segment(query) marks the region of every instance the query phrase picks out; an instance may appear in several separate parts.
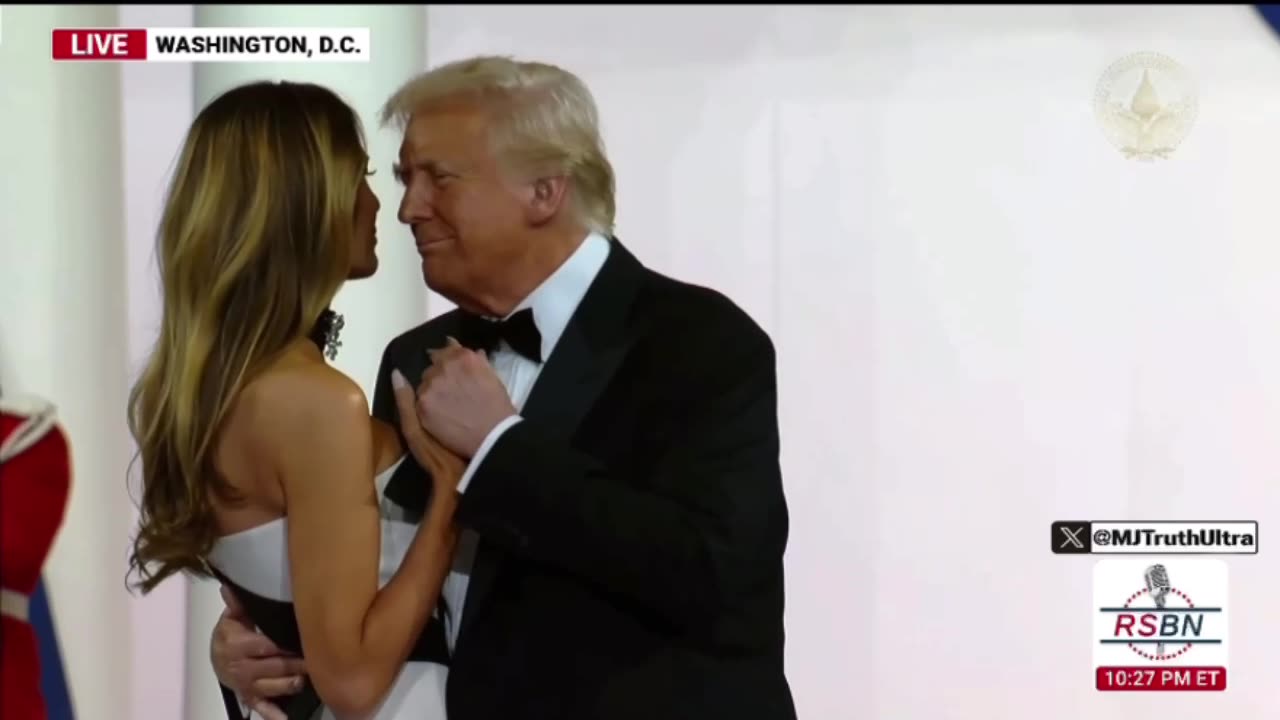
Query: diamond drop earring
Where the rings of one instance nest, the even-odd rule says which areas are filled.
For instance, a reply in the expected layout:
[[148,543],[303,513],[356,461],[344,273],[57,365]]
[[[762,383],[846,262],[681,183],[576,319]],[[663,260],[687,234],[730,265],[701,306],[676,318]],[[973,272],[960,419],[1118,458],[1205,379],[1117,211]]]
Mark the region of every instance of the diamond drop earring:
[[328,325],[325,331],[325,355],[331,360],[336,359],[337,351],[343,345],[339,338],[341,330],[345,327],[345,321],[342,315],[334,313],[329,319]]

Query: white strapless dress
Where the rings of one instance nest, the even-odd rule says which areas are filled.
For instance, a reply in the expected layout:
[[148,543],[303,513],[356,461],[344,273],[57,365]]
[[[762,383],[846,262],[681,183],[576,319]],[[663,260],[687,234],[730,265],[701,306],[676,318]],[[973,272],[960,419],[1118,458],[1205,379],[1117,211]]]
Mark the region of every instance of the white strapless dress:
[[[291,578],[287,548],[287,518],[283,518],[221,538],[214,545],[208,560],[227,578],[247,591],[265,598],[286,603],[292,603]],[[445,692],[447,666],[438,662],[411,661],[403,667],[382,704],[370,720],[446,720]],[[375,482],[383,515],[379,567],[379,586],[389,581],[401,563],[416,533],[417,525],[400,520],[401,512],[384,494],[387,483],[405,458],[402,458],[390,468],[378,475]],[[315,720],[337,720],[331,712],[323,708],[314,715]],[[262,720],[255,712],[249,720]]]

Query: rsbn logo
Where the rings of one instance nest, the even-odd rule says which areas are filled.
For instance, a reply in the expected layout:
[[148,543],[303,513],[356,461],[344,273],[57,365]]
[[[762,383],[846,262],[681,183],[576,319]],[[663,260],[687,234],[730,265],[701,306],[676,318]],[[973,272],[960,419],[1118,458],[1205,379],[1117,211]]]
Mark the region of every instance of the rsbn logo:
[[[1101,561],[1095,572],[1095,668],[1100,689],[1223,689],[1226,672],[1226,566],[1217,560],[1186,560],[1168,564],[1118,559]],[[1169,672],[1155,672],[1156,668],[1169,668]],[[1180,670],[1188,671],[1185,678],[1180,677]]]
[[1197,607],[1188,594],[1170,584],[1167,567],[1157,564],[1147,568],[1144,573],[1145,586],[1130,595],[1122,606],[1100,608],[1100,612],[1114,614],[1115,621],[1111,638],[1102,638],[1101,643],[1125,644],[1138,655],[1146,659],[1156,661],[1170,660],[1185,654],[1198,644],[1221,644],[1222,638],[1206,637],[1204,631],[1206,614],[1223,612],[1221,607]]

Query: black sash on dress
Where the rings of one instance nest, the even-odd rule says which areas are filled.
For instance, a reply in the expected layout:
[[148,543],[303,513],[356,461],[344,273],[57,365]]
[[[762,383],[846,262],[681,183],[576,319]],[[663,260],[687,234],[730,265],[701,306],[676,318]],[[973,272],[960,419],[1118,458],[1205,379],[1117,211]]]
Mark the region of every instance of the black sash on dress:
[[[263,597],[243,588],[214,568],[213,573],[221,582],[232,590],[258,629],[282,649],[302,656],[301,641],[293,603]],[[443,665],[449,665],[449,654],[443,622],[433,613],[407,659],[411,662],[431,662]],[[287,715],[290,720],[310,720],[323,704],[309,678],[298,693],[271,698]]]

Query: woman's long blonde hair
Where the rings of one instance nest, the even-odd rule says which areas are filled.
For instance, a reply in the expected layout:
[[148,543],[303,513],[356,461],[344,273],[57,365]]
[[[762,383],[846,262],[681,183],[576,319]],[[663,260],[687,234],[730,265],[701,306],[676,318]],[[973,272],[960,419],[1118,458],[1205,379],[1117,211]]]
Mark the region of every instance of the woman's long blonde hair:
[[175,572],[209,575],[204,559],[217,536],[214,495],[233,503],[240,498],[213,465],[216,439],[229,410],[244,385],[293,342],[309,333],[349,274],[357,195],[368,163],[359,117],[340,97],[320,86],[286,82],[262,82],[237,87],[218,97],[199,113],[186,137],[164,207],[156,242],[164,308],[158,341],[129,399],[129,426],[138,447],[142,476],[140,523],[130,558],[130,569],[139,572],[138,586],[145,594]]

